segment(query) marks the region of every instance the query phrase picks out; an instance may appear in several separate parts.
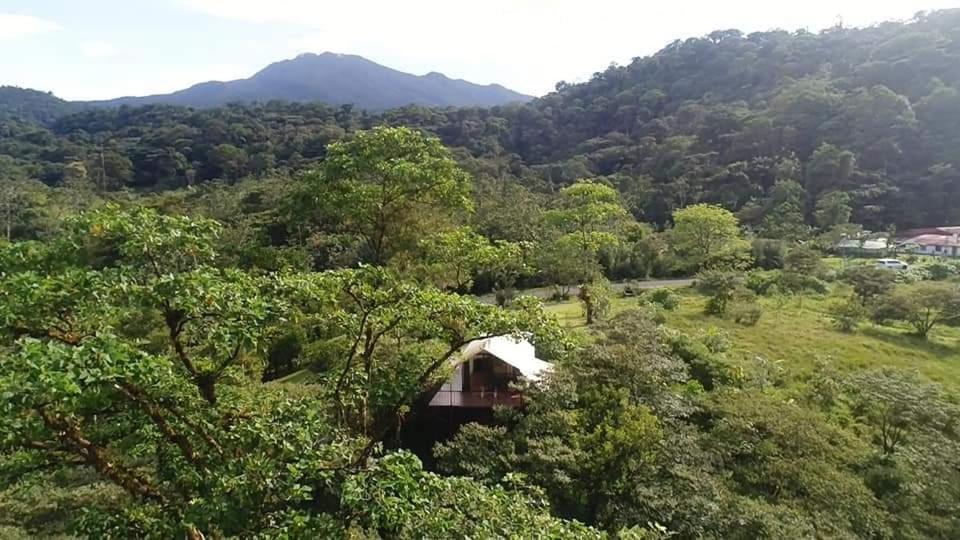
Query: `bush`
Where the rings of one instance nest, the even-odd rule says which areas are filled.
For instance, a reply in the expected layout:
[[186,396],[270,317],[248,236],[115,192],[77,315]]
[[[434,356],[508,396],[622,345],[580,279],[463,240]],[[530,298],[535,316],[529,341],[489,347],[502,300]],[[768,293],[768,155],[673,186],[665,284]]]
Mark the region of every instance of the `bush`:
[[623,287],[622,292],[623,297],[633,297],[641,295],[645,291],[641,287],[639,281],[630,281],[625,283]]
[[826,283],[811,274],[803,273],[792,271],[784,271],[781,275],[778,285],[782,290],[797,294],[807,292],[818,294],[824,294],[828,292],[828,287]]
[[873,266],[858,266],[846,269],[840,276],[841,281],[845,282],[853,287],[855,293],[861,302],[865,304],[875,298],[884,294],[890,290],[894,284],[895,278],[894,272]]
[[729,303],[734,297],[737,290],[741,288],[743,281],[743,276],[739,273],[720,270],[709,270],[698,273],[696,280],[696,288],[710,297],[705,309],[707,314],[720,315],[725,314]]
[[782,273],[778,270],[755,270],[746,274],[744,282],[744,286],[758,295],[764,296],[773,293],[780,281]]
[[704,330],[700,330],[697,336],[698,340],[705,345],[710,352],[716,354],[721,354],[727,352],[730,348],[732,343],[729,335],[725,330],[712,326]]
[[508,306],[512,303],[516,296],[516,290],[510,286],[506,288],[499,288],[495,290],[495,301],[497,306],[504,307]]
[[928,265],[924,268],[927,274],[928,279],[936,281],[943,281],[948,279],[957,273],[957,268],[953,265],[939,260]]
[[784,263],[784,269],[790,272],[808,276],[819,277],[824,272],[825,268],[819,252],[813,249],[805,247],[797,247],[792,250],[785,256]]
[[936,325],[960,325],[960,287],[952,284],[939,282],[922,282],[911,285],[899,286],[882,299],[874,313],[875,318],[900,320],[912,326],[916,334],[925,338]]
[[867,316],[867,310],[855,296],[845,300],[835,302],[829,305],[827,309],[828,316],[836,327],[843,332],[852,332],[856,330],[860,323]]
[[755,326],[759,321],[763,313],[763,308],[757,303],[742,302],[735,305],[732,310],[733,319],[737,323],[746,326]]
[[650,291],[643,295],[641,299],[642,302],[648,302],[657,305],[666,310],[671,311],[677,308],[680,302],[679,296],[675,292],[668,288],[658,288]]
[[754,265],[759,268],[766,270],[773,270],[783,268],[786,251],[786,243],[781,240],[757,239],[752,242],[752,252],[754,259]]

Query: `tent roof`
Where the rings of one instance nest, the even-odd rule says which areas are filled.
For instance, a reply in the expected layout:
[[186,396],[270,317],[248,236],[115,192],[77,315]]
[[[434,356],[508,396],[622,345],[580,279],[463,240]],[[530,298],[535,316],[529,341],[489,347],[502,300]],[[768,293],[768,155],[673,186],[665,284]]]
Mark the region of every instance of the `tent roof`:
[[472,342],[461,350],[460,363],[467,361],[481,354],[488,354],[495,357],[519,370],[524,377],[532,381],[538,381],[544,372],[548,371],[552,368],[552,364],[536,358],[534,346],[526,339],[509,336],[494,336]]

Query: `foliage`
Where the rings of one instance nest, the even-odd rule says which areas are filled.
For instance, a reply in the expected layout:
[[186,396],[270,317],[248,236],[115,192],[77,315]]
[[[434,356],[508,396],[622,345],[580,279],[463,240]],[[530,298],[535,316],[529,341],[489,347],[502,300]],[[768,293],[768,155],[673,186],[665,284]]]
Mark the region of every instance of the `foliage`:
[[905,322],[913,327],[918,336],[927,337],[932,329],[938,325],[949,325],[960,324],[960,288],[953,284],[938,282],[920,282],[912,285],[900,285],[882,299],[877,308],[877,318],[900,320]]
[[610,308],[610,301],[614,294],[609,282],[605,280],[598,280],[580,286],[578,296],[585,308],[587,324],[590,325],[604,318],[609,314]]
[[740,273],[718,270],[706,270],[698,274],[696,278],[696,287],[710,297],[706,307],[706,313],[716,315],[722,315],[726,313],[728,305],[733,301],[738,290],[743,284],[743,277]]
[[680,300],[676,293],[670,289],[665,287],[661,287],[648,291],[641,297],[641,301],[649,302],[669,311],[676,309],[680,302]]
[[888,270],[874,266],[856,266],[846,269],[840,276],[841,280],[852,286],[855,294],[864,305],[874,299],[883,296],[892,289],[895,279],[894,274]]
[[732,317],[735,322],[747,326],[755,326],[759,321],[763,314],[763,308],[756,301],[742,301],[735,304],[732,309]]
[[855,296],[844,300],[838,300],[828,306],[828,316],[836,327],[843,332],[852,332],[856,330],[859,325],[867,315],[867,310],[863,305]]
[[824,271],[824,267],[820,253],[812,249],[803,247],[797,247],[790,250],[784,258],[784,271],[792,273],[812,277],[820,277]]
[[512,287],[520,276],[528,271],[523,248],[520,244],[504,241],[492,242],[468,228],[464,227],[430,236],[419,243],[418,272],[424,275],[428,281],[441,288],[463,293],[468,292],[473,287],[475,279],[481,274],[489,275],[496,289]]
[[375,264],[385,264],[391,257],[414,248],[418,239],[445,226],[448,222],[472,207],[469,197],[471,183],[466,173],[460,169],[438,139],[425,136],[413,129],[382,127],[358,133],[350,141],[331,143],[321,170],[301,177],[302,187],[291,203],[298,219],[338,233],[355,235],[363,240],[369,260]]
[[735,241],[739,239],[739,228],[737,219],[732,213],[722,208],[715,206],[700,204],[677,210],[673,215],[674,227],[671,232],[674,249],[690,258],[694,262],[701,264],[717,253],[722,253],[731,248]]
[[540,269],[545,280],[556,287],[561,298],[568,298],[570,289],[577,285],[590,282],[601,275],[601,269],[594,252],[583,246],[574,236],[566,235],[540,248],[536,262],[536,266]]
[[780,240],[760,239],[756,239],[751,243],[754,260],[754,264],[759,268],[765,270],[773,270],[783,268],[786,251],[786,243]]
[[[399,415],[444,375],[448,359],[466,343],[493,334],[554,332],[540,348],[545,356],[562,354],[565,339],[533,302],[522,302],[511,311],[402,282],[380,269],[307,274],[254,274],[217,266],[216,237],[222,227],[213,221],[108,207],[70,222],[61,236],[30,256],[45,260],[44,249],[57,255],[55,265],[10,266],[0,285],[0,311],[4,351],[0,356],[2,474],[5,478],[42,472],[46,465],[66,471],[88,471],[125,492],[121,498],[98,498],[76,517],[78,532],[92,537],[169,536],[298,536],[347,530],[357,518],[369,527],[382,528],[377,506],[356,507],[349,494],[354,482],[375,490],[377,479],[365,476],[375,464],[378,445],[395,426]],[[332,366],[330,381],[314,391],[292,391],[283,385],[262,385],[258,382],[268,343],[294,320],[312,335],[340,343],[344,352]],[[510,495],[477,491],[476,508],[492,510],[500,503],[505,516],[517,511]],[[536,510],[529,517],[561,532],[569,527]],[[428,496],[428,485],[414,480],[409,489],[425,489],[410,502]],[[414,465],[405,461],[393,474],[418,474]],[[23,250],[13,245],[4,247],[4,259]],[[402,458],[386,456],[387,465]]]

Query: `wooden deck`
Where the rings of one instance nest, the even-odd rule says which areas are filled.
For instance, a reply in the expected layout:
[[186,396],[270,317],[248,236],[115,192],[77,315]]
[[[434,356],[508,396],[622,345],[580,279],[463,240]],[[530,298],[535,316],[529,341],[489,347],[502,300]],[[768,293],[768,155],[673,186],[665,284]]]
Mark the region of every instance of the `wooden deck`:
[[522,395],[514,392],[471,392],[449,391],[439,391],[432,399],[429,404],[430,407],[480,408],[492,408],[497,405],[511,407],[520,407],[523,402]]

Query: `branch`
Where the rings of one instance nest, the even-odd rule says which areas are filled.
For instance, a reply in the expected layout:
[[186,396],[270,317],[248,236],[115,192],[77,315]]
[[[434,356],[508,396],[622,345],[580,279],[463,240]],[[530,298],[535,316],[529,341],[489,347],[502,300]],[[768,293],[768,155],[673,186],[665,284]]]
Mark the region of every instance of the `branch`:
[[200,459],[197,455],[193,446],[187,437],[175,430],[164,417],[160,408],[139,388],[129,383],[122,382],[115,385],[120,391],[138,406],[146,414],[169,441],[177,445],[183,455],[189,462],[202,471],[200,464]]
[[78,426],[59,415],[51,413],[42,407],[36,410],[46,426],[52,431],[70,448],[96,470],[132,495],[166,505],[167,500],[157,489],[139,475],[120,466],[110,460],[104,451],[86,438]]

